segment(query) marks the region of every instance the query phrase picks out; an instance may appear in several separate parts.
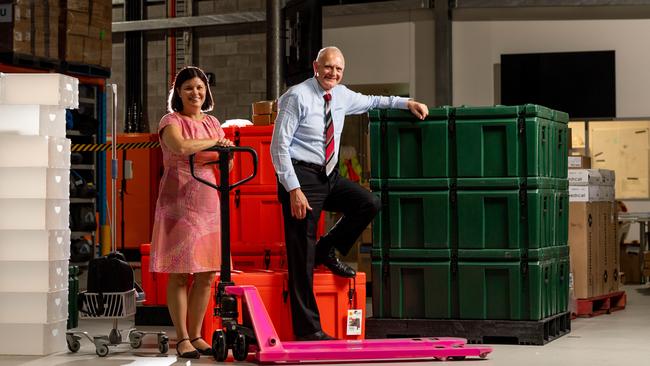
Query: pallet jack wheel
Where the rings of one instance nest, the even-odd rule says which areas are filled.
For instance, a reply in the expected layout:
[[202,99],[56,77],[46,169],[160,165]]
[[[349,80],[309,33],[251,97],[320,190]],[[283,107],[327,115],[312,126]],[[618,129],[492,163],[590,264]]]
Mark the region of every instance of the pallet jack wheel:
[[236,337],[235,342],[233,346],[233,355],[234,359],[238,361],[243,361],[247,359],[248,353],[248,343],[244,334],[238,333]]
[[466,359],[466,356],[450,356],[450,360],[457,361],[461,361]]
[[226,342],[226,338],[222,330],[216,330],[213,332],[212,343],[212,349],[215,360],[221,362],[225,361],[228,355],[228,350]]

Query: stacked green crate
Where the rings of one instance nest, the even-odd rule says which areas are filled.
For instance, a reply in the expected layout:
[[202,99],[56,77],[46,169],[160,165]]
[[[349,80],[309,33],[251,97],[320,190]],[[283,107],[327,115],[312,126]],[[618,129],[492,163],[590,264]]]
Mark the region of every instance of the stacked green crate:
[[[373,313],[385,317],[538,320],[566,310],[568,281],[567,272],[568,186],[566,181],[567,139],[568,115],[538,105],[513,106],[446,108],[433,109],[428,120],[418,122],[405,111],[371,112],[371,188],[382,198],[383,211],[374,224],[373,277]],[[429,290],[415,294],[405,283],[395,278],[425,283]],[[435,297],[427,298],[425,293],[435,290]]]
[[428,117],[423,121],[416,120],[409,111],[392,110],[371,112],[370,138],[371,142],[371,188],[382,200],[383,208],[373,224],[373,314],[382,317],[407,318],[450,318],[452,314],[450,273],[451,269],[452,212],[450,202],[450,194],[452,187],[453,150],[448,139],[448,121],[452,108],[431,109]]

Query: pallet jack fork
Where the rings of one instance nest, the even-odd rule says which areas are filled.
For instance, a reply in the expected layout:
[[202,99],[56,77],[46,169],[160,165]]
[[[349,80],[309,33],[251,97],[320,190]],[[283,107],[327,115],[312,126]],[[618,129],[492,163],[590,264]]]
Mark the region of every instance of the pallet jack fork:
[[[205,150],[219,153],[220,159],[206,164],[218,164],[220,173],[219,184],[215,184],[195,175],[194,163],[195,155],[190,156],[190,168],[192,176],[200,182],[218,190],[220,194],[222,264],[219,283],[215,296],[216,302],[215,314],[222,318],[222,329],[214,330],[212,342],[212,350],[216,361],[225,361],[231,349],[235,360],[242,361],[247,359],[249,352],[255,352],[256,361],[262,363],[336,362],[361,361],[447,360],[460,360],[470,357],[486,358],[492,351],[491,347],[468,345],[466,339],[437,337],[355,340],[303,341],[284,341],[280,340],[257,290],[254,286],[234,284],[231,279],[230,256],[229,200],[227,198],[231,189],[253,179],[257,172],[257,154],[251,147],[225,147],[215,146]],[[241,152],[250,154],[253,162],[253,172],[247,177],[233,184],[229,184],[228,156]],[[238,299],[242,302],[243,324],[238,323]]]

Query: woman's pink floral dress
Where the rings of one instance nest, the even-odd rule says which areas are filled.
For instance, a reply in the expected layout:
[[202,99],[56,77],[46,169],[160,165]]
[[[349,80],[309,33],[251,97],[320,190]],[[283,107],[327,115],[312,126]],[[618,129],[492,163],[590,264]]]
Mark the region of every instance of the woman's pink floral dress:
[[[197,181],[191,176],[188,157],[171,152],[161,139],[161,146],[163,153],[164,172],[160,182],[159,194],[156,207],[151,250],[151,271],[170,273],[195,273],[218,270],[221,262],[220,243],[221,228],[220,230],[219,197],[217,191]],[[176,113],[169,113],[161,119],[158,130],[159,135],[164,127],[174,124],[181,128],[183,137],[187,139],[223,138],[225,134],[216,118],[207,114],[201,122]],[[214,183],[216,182],[214,165],[203,166],[202,162],[216,159],[218,155],[214,153],[197,153],[195,161],[195,173],[204,179]]]

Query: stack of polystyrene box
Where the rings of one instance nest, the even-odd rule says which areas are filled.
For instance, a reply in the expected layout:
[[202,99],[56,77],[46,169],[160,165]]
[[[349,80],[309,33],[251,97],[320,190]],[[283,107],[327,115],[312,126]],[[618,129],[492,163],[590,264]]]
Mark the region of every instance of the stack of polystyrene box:
[[65,350],[65,337],[68,303],[68,263],[70,243],[69,218],[69,194],[70,140],[65,138],[65,108],[78,108],[78,79],[58,74],[0,74],[0,354],[42,355]]

